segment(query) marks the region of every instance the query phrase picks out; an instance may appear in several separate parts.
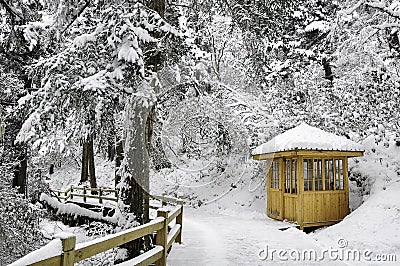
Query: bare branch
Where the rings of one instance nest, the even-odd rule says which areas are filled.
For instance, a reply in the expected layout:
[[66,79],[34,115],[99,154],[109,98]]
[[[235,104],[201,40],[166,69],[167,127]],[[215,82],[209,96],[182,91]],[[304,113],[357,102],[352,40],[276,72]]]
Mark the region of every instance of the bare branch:
[[167,4],[170,6],[176,6],[188,8],[190,9],[194,7],[188,5],[182,4],[172,3]]
[[383,24],[371,26],[374,28],[376,28],[382,30],[389,28],[400,28],[400,23],[383,23]]
[[394,18],[399,19],[400,19],[400,13],[399,11],[395,11],[387,7],[384,2],[368,2],[364,4],[366,5],[373,8],[377,9],[385,13]]
[[90,4],[90,0],[86,0],[84,5],[83,5],[79,11],[66,27],[64,29],[61,33],[61,34],[66,33],[64,32],[68,30],[68,29],[76,20],[84,11],[89,5]]
[[5,1],[7,0],[0,0],[0,4],[2,4],[4,6],[7,11],[8,12],[12,15],[19,18],[19,19],[23,20],[25,18],[21,15],[23,14],[18,13],[18,11],[16,10]]
[[359,1],[353,6],[352,7],[345,10],[339,11],[338,13],[342,15],[349,15],[351,14],[363,4],[364,4],[365,0],[361,0]]

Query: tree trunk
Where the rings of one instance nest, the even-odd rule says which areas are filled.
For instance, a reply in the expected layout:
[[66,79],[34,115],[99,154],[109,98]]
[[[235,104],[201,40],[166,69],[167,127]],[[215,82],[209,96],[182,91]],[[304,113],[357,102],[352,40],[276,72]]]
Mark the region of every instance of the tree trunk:
[[147,6],[152,9],[159,13],[159,14],[163,19],[165,15],[165,0],[147,0],[146,6]]
[[108,160],[112,162],[114,159],[116,155],[116,134],[115,129],[113,126],[111,130],[110,129],[110,134],[107,138],[107,156]]
[[116,151],[115,147],[115,143],[111,142],[109,142],[107,148],[107,157],[108,161],[112,161],[111,162],[114,160]]
[[19,164],[15,167],[14,172],[13,187],[18,187],[18,193],[22,194],[26,194],[27,173],[27,159],[26,154],[27,153],[23,152],[18,157]]
[[[93,188],[97,188],[96,178],[95,173],[95,168],[94,153],[93,140],[91,137],[89,142],[88,149],[88,161],[89,167],[90,183],[90,187]],[[94,192],[96,191],[92,191],[92,194],[98,194]]]
[[[149,176],[150,172],[149,167],[149,157],[151,146],[151,141],[153,130],[153,124],[155,113],[155,105],[156,99],[154,91],[154,86],[150,86],[146,81],[142,81],[137,90],[142,96],[132,95],[128,105],[129,109],[127,110],[126,119],[125,153],[124,168],[125,174],[122,181],[128,185],[121,190],[122,199],[125,205],[129,207],[129,211],[136,216],[136,220],[140,225],[149,222]],[[126,244],[129,259],[140,254],[140,250],[146,250],[150,248],[150,240],[148,236]],[[145,4],[149,7],[159,13],[161,17],[164,17],[165,9],[165,0],[150,0]],[[150,56],[147,63],[153,67],[153,71],[156,73],[162,61],[160,51]]]
[[80,183],[86,182],[88,179],[88,154],[89,144],[88,142],[84,142],[83,145],[82,159],[82,163],[81,176]]
[[116,188],[121,179],[121,176],[119,172],[122,162],[124,158],[123,143],[122,139],[121,141],[120,139],[116,144],[115,155],[115,186]]
[[[149,126],[148,122],[155,100],[154,92],[151,86],[144,80],[137,90],[144,97],[139,97],[136,95],[132,95],[127,106],[125,124],[126,131],[125,142],[125,158],[122,165],[124,172],[121,181],[126,185],[121,188],[122,201],[127,207],[126,211],[134,214],[136,222],[143,224],[149,222],[149,152],[148,148],[149,142]],[[130,242],[125,246],[129,251],[129,257],[131,258],[140,254],[140,250],[148,248],[149,244],[149,239],[139,240]]]

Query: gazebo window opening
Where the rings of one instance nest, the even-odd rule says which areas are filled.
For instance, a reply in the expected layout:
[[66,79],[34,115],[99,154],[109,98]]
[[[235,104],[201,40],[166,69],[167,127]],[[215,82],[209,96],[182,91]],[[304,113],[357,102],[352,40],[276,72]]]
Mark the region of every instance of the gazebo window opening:
[[292,162],[292,170],[291,168],[292,172],[291,178],[292,183],[291,188],[292,189],[291,192],[293,194],[297,194],[297,161],[295,160],[290,161]]
[[343,166],[343,160],[339,159],[336,159],[335,162],[335,168],[336,186],[336,190],[343,190],[344,188],[344,183]]
[[308,191],[313,190],[313,170],[312,159],[305,159],[304,162],[304,191]]
[[291,160],[287,159],[289,160],[285,160],[284,170],[285,184],[285,193],[297,194],[297,161],[295,160]]
[[285,193],[290,193],[291,176],[291,167],[290,160],[285,160],[284,174],[285,178]]
[[334,184],[335,180],[334,173],[333,160],[331,159],[326,159],[325,161],[324,159],[325,167],[325,190],[334,190]]
[[272,166],[271,183],[271,188],[275,188],[279,189],[279,184],[280,172],[279,167],[280,169],[279,162],[275,161],[273,163],[272,161]]
[[314,182],[314,189],[320,191],[318,190],[323,190],[323,184],[322,167],[322,160],[320,159],[316,159],[318,160],[314,160],[314,166],[313,170],[314,176],[313,174]]

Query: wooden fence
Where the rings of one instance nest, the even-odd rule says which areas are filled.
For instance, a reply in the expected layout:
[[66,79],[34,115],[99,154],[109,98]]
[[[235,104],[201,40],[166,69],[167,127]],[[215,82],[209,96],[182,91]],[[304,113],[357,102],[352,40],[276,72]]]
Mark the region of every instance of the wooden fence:
[[[84,202],[87,202],[87,198],[91,198],[98,199],[99,203],[101,204],[104,200],[108,200],[117,202],[118,200],[118,190],[113,189],[95,188],[84,187],[70,186],[67,190],[63,191],[50,189],[50,190],[53,194],[60,202],[64,201],[65,202],[71,199],[71,200],[75,197],[82,197]],[[82,191],[82,193],[78,193],[78,191]],[[87,193],[90,192],[89,194]]]
[[[71,200],[75,197],[82,197],[84,202],[87,202],[87,198],[91,198],[98,199],[100,205],[104,200],[108,200],[117,202],[119,198],[119,191],[115,189],[104,188],[100,188],[80,187],[71,185],[67,190],[63,191],[50,189],[51,195],[55,197],[61,202],[65,202],[71,199]],[[153,195],[149,195],[149,197],[156,200],[160,200],[162,202],[162,206],[166,206],[169,202],[170,203],[181,205],[183,204],[182,199],[167,196],[164,194],[161,196]],[[78,191],[82,191],[82,193],[75,193]],[[96,194],[92,194],[92,191],[95,191]],[[153,208],[153,206],[149,206]],[[90,194],[87,193],[90,192]]]
[[[156,231],[156,245],[150,250],[129,261],[123,263],[123,265],[148,265],[153,263],[157,266],[165,266],[166,262],[167,252],[174,242],[181,243],[182,239],[183,209],[183,205],[176,205],[172,211],[161,208],[157,210],[157,218],[146,224],[124,231],[84,243],[76,244],[76,237],[74,236],[65,239],[61,239],[62,243],[62,254],[31,264],[35,266],[51,265],[70,266],[75,263],[91,257],[97,254],[122,245],[129,242],[154,233]],[[168,225],[175,220],[176,221],[174,226],[168,231]],[[156,198],[166,203],[166,197],[161,196]],[[177,203],[183,203],[178,199],[171,198],[167,197]]]

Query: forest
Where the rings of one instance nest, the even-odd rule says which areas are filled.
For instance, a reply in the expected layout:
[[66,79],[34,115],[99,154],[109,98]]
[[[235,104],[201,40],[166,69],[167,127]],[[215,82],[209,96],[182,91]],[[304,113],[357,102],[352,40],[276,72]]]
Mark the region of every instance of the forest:
[[[317,0],[114,0],[0,0],[0,265],[7,265],[49,243],[58,232],[77,233],[78,243],[147,223],[154,218],[150,207],[153,195],[165,194],[183,200],[190,230],[193,220],[207,217],[218,225],[202,224],[201,229],[210,237],[226,225],[213,215],[226,215],[232,230],[245,230],[247,218],[252,228],[242,255],[236,235],[218,235],[222,242],[233,241],[235,245],[208,247],[209,261],[202,261],[202,253],[196,256],[189,238],[185,245],[172,248],[167,261],[171,265],[250,265],[261,263],[257,257],[258,246],[267,242],[262,233],[257,240],[265,219],[265,164],[252,160],[252,149],[303,122],[361,144],[365,147],[365,156],[349,161],[350,216],[341,223],[301,237],[305,248],[322,242],[328,246],[340,236],[346,237],[353,248],[366,247],[381,253],[400,254],[400,199],[396,196],[400,189],[400,63],[400,0],[349,0],[339,1]],[[67,226],[43,201],[56,190],[63,191],[73,186],[89,187],[93,196],[101,189],[115,189],[119,195],[112,221],[93,221]],[[97,255],[76,265],[113,265],[133,258],[152,246],[152,241],[144,238]],[[294,230],[279,231],[275,229],[268,234],[288,243],[301,234]],[[185,219],[182,237],[185,244]]]

